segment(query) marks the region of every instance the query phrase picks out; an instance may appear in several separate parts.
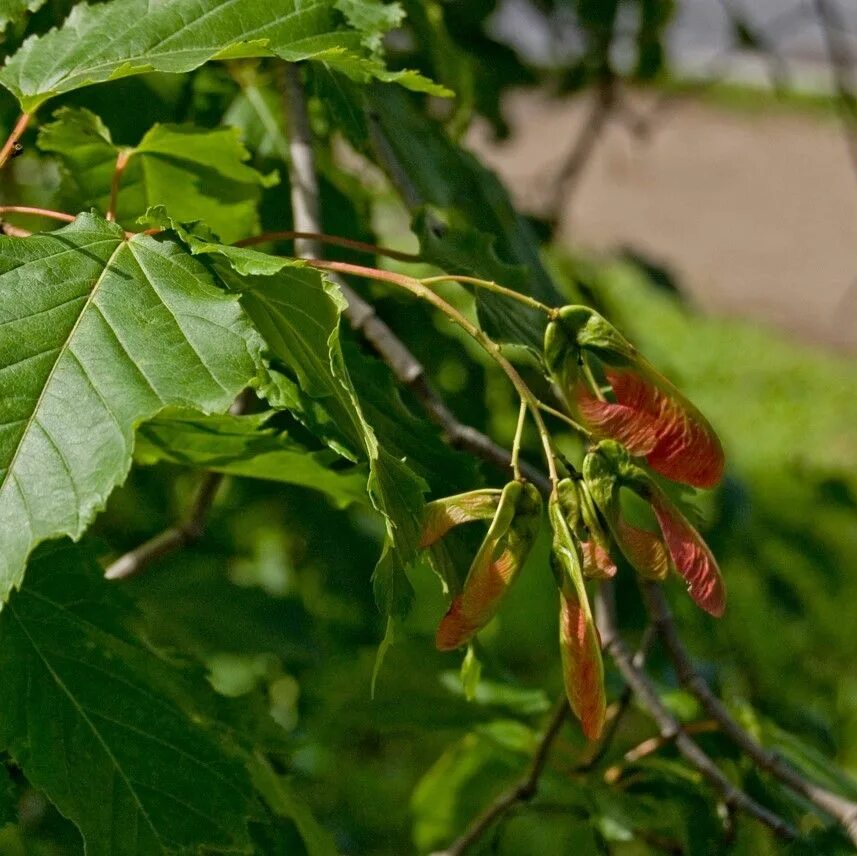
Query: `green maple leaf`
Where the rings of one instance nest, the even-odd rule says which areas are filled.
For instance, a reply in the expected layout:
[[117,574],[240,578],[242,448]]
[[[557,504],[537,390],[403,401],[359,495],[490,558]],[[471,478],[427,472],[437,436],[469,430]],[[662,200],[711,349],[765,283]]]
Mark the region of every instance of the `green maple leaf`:
[[253,791],[243,758],[225,744],[217,726],[191,699],[205,699],[207,690],[201,679],[191,680],[125,634],[120,618],[128,611],[116,587],[102,580],[99,566],[67,543],[40,550],[29,570],[27,582],[0,615],[0,747],[9,752],[28,777],[82,832],[88,856],[152,856],[206,852],[249,852],[246,822],[255,813]]
[[147,465],[163,461],[215,471],[230,475],[274,481],[303,486],[325,493],[338,507],[367,502],[365,468],[360,466],[334,470],[331,465],[340,458],[331,450],[314,451],[285,434],[264,426],[272,412],[242,416],[223,414],[207,415],[185,410],[171,410],[142,425],[138,431],[134,455],[136,461]]
[[62,535],[78,538],[130,467],[134,427],[170,404],[212,412],[223,411],[255,375],[258,340],[235,299],[219,290],[205,268],[176,242],[137,234],[128,241],[120,227],[87,213],[68,226],[53,233],[23,239],[0,237],[0,373],[3,394],[0,398],[0,603],[21,582],[28,553],[41,541]]
[[109,131],[96,115],[85,109],[62,108],[55,115],[55,120],[39,129],[38,145],[42,150],[56,153],[63,167],[63,194],[71,210],[86,210],[93,207],[104,213],[109,207],[117,158],[121,150],[127,159],[118,189],[115,216],[120,223],[130,226],[153,205],[162,204],[179,220],[204,219],[224,241],[231,242],[259,231],[258,205],[262,188],[277,182],[276,173],[267,178],[244,162],[250,157],[236,128],[203,129],[174,125],[155,125],[143,137],[136,147],[122,149],[113,143]]

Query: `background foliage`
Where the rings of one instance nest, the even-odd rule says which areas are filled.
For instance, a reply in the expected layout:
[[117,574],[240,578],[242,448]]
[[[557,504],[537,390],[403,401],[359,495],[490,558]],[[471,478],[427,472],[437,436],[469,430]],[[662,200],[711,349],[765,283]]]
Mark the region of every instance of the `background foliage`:
[[[148,290],[205,293],[236,340],[231,360],[194,401],[171,391],[175,376],[148,377],[160,404],[148,399],[142,382],[120,402],[129,425],[161,412],[135,430],[134,465],[78,547],[63,540],[36,549],[21,589],[0,614],[0,854],[95,854],[205,852],[394,854],[440,850],[525,767],[561,685],[546,537],[478,645],[482,677],[465,691],[458,654],[437,654],[431,641],[445,602],[436,577],[424,563],[402,570],[414,553],[413,515],[423,500],[482,484],[501,485],[504,474],[446,447],[413,398],[344,324],[334,291],[318,292],[310,272],[204,246],[201,228],[180,272],[125,270],[139,281],[142,314]],[[230,16],[230,3],[169,2],[148,18],[139,0],[115,0],[72,11],[75,28],[49,33],[73,8],[66,0],[0,3],[3,51],[14,58],[1,73],[0,124],[12,128],[21,105],[40,110],[3,174],[2,201],[80,212],[106,211],[117,153],[129,152],[116,219],[128,230],[155,204],[181,223],[200,219],[226,242],[292,225],[287,173],[291,129],[284,113],[280,59],[301,60],[317,147],[324,232],[419,249],[427,264],[490,278],[550,302],[584,299],[606,314],[709,415],[727,448],[728,478],[714,494],[691,497],[730,588],[730,609],[717,625],[679,597],[673,598],[683,634],[702,671],[751,733],[832,789],[857,800],[857,685],[853,668],[857,631],[849,605],[857,601],[857,377],[851,363],[739,322],[703,318],[640,263],[573,256],[550,243],[552,225],[516,214],[501,184],[459,141],[477,114],[505,133],[500,98],[510,87],[541,84],[561,93],[622,83],[665,83],[663,36],[673,2],[538,2],[541,14],[573,16],[583,36],[579,49],[549,68],[528,63],[490,34],[491,2],[335,2],[246,4],[260,20]],[[723,807],[671,746],[629,763],[622,754],[654,734],[648,718],[632,707],[605,758],[590,772],[578,768],[590,751],[576,726],[563,730],[537,799],[498,824],[473,851],[506,854],[847,853],[846,839],[713,732],[697,737],[731,779],[794,823],[806,839],[789,848],[740,814],[724,833]],[[419,358],[457,417],[509,445],[518,405],[499,372],[466,338],[419,304],[384,287],[356,285]],[[204,468],[229,474],[203,538],[122,584],[104,582],[99,567],[181,518]],[[451,288],[442,291],[499,339],[538,348],[541,319],[495,295],[476,301]],[[58,241],[102,244],[79,274],[50,261],[34,274],[47,289],[71,288],[101,271],[117,240],[117,228],[87,215]],[[113,486],[100,467],[125,475],[131,441],[121,433],[108,463],[86,469],[91,500],[79,518],[45,526],[42,535],[80,534]],[[263,346],[235,315],[239,298],[220,288],[239,288],[242,308],[265,335],[268,370],[254,381],[268,400],[251,415],[219,415],[253,374],[250,358]],[[650,668],[666,703],[683,723],[704,717],[655,648]],[[140,341],[131,362],[148,364],[147,348],[175,347],[177,372],[193,371],[194,322],[185,318],[167,339]],[[378,574],[391,613],[403,615],[370,696],[376,649],[391,625],[377,609],[370,577],[386,535],[390,548]],[[630,639],[639,639],[646,621],[632,577],[623,573],[618,592],[621,623]],[[93,430],[79,418],[99,406],[83,394],[55,415],[59,435]],[[0,334],[0,355],[13,354],[25,336],[33,354],[50,347],[37,326]],[[21,511],[3,509],[4,563],[20,551]],[[632,60],[616,64],[611,47],[630,10],[635,23]],[[95,325],[85,345],[95,371],[112,341]],[[23,278],[12,297],[34,314],[60,302],[39,305]],[[169,37],[169,16],[210,23]],[[121,246],[146,243],[156,259],[174,251],[150,236]],[[47,220],[8,216],[29,229],[55,229]],[[329,249],[327,257],[363,261],[348,250]],[[16,571],[0,563],[8,588],[19,583]],[[525,453],[537,460],[537,438],[525,436]],[[621,680],[608,672],[611,698],[621,693]],[[7,250],[3,272],[23,263]],[[297,309],[314,319],[303,329]]]

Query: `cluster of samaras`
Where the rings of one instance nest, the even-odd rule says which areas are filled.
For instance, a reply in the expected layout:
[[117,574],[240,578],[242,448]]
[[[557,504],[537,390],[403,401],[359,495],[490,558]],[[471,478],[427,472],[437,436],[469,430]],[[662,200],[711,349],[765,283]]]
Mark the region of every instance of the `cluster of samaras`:
[[[720,617],[725,607],[725,591],[716,560],[698,533],[649,473],[649,469],[668,479],[703,489],[713,487],[723,475],[723,450],[715,433],[701,413],[665,378],[643,359],[619,332],[602,317],[587,307],[569,306],[558,311],[546,330],[544,362],[569,412],[598,442],[586,453],[581,472],[559,482],[549,498],[549,519],[553,534],[552,563],[560,598],[560,641],[567,698],[588,737],[595,739],[603,727],[605,703],[600,645],[584,584],[585,579],[605,579],[616,574],[616,550],[646,579],[662,580],[673,569],[686,580],[690,596],[707,612]],[[542,498],[533,485],[515,480],[501,489],[485,489],[437,500],[427,505],[421,547],[430,548],[455,526],[483,519],[491,523],[460,590],[456,592],[435,636],[438,649],[451,650],[468,642],[495,615],[502,597],[522,567],[538,533],[542,517]],[[629,499],[639,517],[648,517],[651,523],[636,525],[628,520]]]

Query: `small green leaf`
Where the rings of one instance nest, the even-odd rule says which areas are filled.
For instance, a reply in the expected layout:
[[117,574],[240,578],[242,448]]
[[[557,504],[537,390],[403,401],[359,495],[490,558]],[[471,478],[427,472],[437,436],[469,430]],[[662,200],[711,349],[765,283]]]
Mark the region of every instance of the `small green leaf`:
[[[276,182],[276,175],[265,177],[245,163],[250,155],[240,141],[239,131],[234,128],[208,130],[176,125],[154,125],[135,148],[123,149],[128,159],[119,185],[115,215],[120,223],[130,226],[151,207],[162,204],[178,220],[204,220],[224,241],[231,242],[259,231],[258,205],[262,188]],[[97,116],[84,109],[63,108],[55,113],[55,120],[40,129],[38,144],[41,149],[59,155],[63,166],[64,196],[72,210],[95,208],[104,213],[109,207],[115,167],[120,148],[113,144],[108,130]]]
[[195,854],[204,846],[211,852],[249,852],[246,823],[254,814],[252,790],[242,759],[226,746],[214,723],[188,699],[207,697],[202,680],[190,681],[126,635],[120,620],[127,609],[116,588],[102,580],[100,567],[68,544],[42,550],[30,566],[27,582],[0,615],[0,746],[10,752],[32,783],[81,829],[88,856],[154,856],[158,854]]
[[404,17],[404,10],[396,3],[387,3],[382,0],[335,0],[335,6],[345,16],[349,23],[363,34],[362,41],[367,48],[375,54],[380,50],[383,37],[386,33],[400,24]]
[[40,542],[63,534],[78,538],[130,467],[134,426],[171,404],[212,412],[223,411],[256,375],[259,340],[234,297],[221,292],[204,266],[173,240],[137,235],[127,241],[121,228],[94,215],[83,214],[73,223],[53,233],[23,238],[0,237],[0,365],[4,391],[0,404],[0,604],[21,582],[28,553]]
[[[551,702],[543,689],[533,689],[481,678],[474,690],[473,698],[469,699],[477,705],[488,708],[495,708],[499,712],[508,713],[517,716],[531,716],[545,713],[551,708]],[[441,684],[455,695],[464,695],[464,688],[462,684],[462,674],[449,671],[441,674]]]
[[397,641],[398,635],[398,622],[396,616],[391,612],[387,617],[384,635],[377,648],[372,668],[370,684],[370,695],[373,700],[375,697],[376,685],[386,656],[393,644]]
[[263,426],[272,413],[238,416],[229,414],[207,415],[191,411],[168,411],[138,428],[134,457],[139,463],[152,464],[163,461],[215,471],[236,476],[274,481],[303,486],[323,492],[340,508],[355,503],[367,503],[366,472],[363,467],[333,468],[333,464],[342,460],[330,450],[314,451],[283,433]]

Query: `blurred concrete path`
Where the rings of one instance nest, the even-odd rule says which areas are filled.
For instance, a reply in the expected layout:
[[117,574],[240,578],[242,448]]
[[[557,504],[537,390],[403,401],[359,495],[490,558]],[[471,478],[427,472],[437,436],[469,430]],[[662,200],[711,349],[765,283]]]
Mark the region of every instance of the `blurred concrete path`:
[[[840,126],[832,120],[789,112],[750,113],[718,107],[695,99],[685,99],[666,113],[649,140],[634,139],[620,123],[611,124],[562,212],[560,235],[572,245],[608,252],[628,248],[677,274],[681,286],[703,309],[769,322],[803,338],[857,353],[857,178],[847,154]],[[536,93],[522,91],[510,99],[507,106],[514,132],[509,142],[493,143],[485,127],[476,126],[468,141],[484,161],[497,170],[524,211],[542,212],[561,162],[574,143],[587,114],[587,102],[578,100],[555,101]]]

